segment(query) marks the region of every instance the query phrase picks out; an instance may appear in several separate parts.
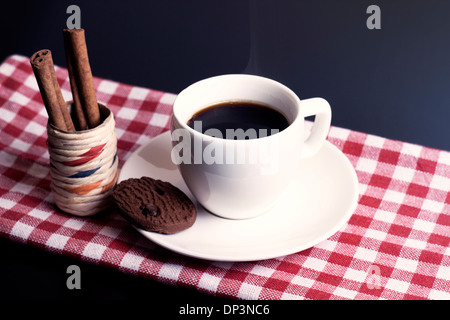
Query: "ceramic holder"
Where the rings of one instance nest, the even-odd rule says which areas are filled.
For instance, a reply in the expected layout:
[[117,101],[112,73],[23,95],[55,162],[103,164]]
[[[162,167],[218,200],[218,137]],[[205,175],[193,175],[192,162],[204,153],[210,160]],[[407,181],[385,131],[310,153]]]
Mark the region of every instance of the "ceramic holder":
[[48,141],[50,160],[51,188],[55,203],[64,212],[79,216],[90,216],[107,209],[111,203],[110,194],[117,181],[118,173],[117,140],[115,130],[115,122],[113,114],[107,107],[99,103],[102,120],[101,124],[92,129],[72,132],[61,131],[50,124],[47,125]]

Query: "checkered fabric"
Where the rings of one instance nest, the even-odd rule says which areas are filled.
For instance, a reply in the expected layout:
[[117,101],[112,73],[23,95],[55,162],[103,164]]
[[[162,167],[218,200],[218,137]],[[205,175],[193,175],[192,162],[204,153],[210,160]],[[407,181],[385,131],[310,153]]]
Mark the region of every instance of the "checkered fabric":
[[[165,283],[187,287],[214,295],[243,299],[450,299],[450,152],[438,150],[335,127],[330,130],[328,140],[340,149],[350,160],[357,172],[360,192],[358,206],[348,222],[333,236],[311,248],[291,255],[261,261],[233,263],[204,261],[183,256],[164,249],[144,238],[114,211],[89,218],[74,217],[58,212],[54,205],[49,188],[50,182],[46,126],[47,117],[28,58],[16,55],[8,58],[0,66],[0,236],[82,260],[153,278]],[[131,86],[103,79],[94,78],[98,100],[106,104],[115,114],[118,142],[118,155],[122,166],[133,151],[153,137],[169,129],[170,110],[176,95],[155,90]],[[66,100],[71,99],[67,70],[56,66],[57,77]]]

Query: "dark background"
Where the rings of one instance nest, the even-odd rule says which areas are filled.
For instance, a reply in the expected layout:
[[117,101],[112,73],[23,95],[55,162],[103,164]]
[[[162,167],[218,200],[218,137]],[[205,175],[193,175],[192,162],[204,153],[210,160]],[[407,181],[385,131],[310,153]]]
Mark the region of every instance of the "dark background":
[[[199,79],[225,73],[250,73],[270,77],[287,85],[303,99],[318,96],[328,100],[333,110],[333,125],[444,150],[450,150],[450,133],[448,125],[450,117],[450,0],[412,1],[317,0],[313,1],[262,0],[252,1],[245,0],[211,1],[203,0],[181,1],[170,0],[160,1],[29,1],[18,0],[2,3],[0,10],[0,61],[12,54],[32,55],[35,51],[45,48],[52,49],[55,64],[66,67],[62,33],[68,16],[65,8],[75,3],[81,8],[81,26],[85,29],[92,71],[95,76],[135,85],[176,93]],[[83,264],[82,269],[87,275],[88,289],[75,294],[65,288],[66,269],[69,264],[78,262],[14,244],[2,239],[0,244],[6,254],[0,255],[0,269],[1,297],[11,291],[18,297],[122,297],[131,297],[149,287],[162,294],[186,296],[186,292],[120,273]],[[369,30],[366,26],[367,6],[377,4],[381,10],[381,30]]]
[[[273,78],[289,86],[303,99],[318,96],[329,100],[333,110],[333,125],[450,151],[450,136],[448,126],[450,115],[450,0],[398,0],[392,1],[336,0],[254,0],[209,1],[205,0],[176,1],[172,0],[158,1],[31,1],[16,0],[12,3],[3,3],[0,12],[1,41],[0,60],[13,53],[29,56],[39,49],[48,48],[52,50],[55,64],[66,66],[61,30],[66,27],[66,9],[71,4],[77,4],[81,10],[81,25],[85,30],[93,75],[130,84],[177,93],[193,82],[209,76],[226,73],[253,73]],[[366,26],[367,6],[377,4],[381,10],[381,30],[369,30]]]

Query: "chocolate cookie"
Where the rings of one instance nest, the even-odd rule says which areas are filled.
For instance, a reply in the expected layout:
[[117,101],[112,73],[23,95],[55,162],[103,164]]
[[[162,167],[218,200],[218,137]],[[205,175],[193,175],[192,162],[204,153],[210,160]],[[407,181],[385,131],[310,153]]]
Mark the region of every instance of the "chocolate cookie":
[[140,178],[130,178],[119,183],[112,192],[112,196],[122,215],[133,224],[145,230],[166,234],[172,234],[186,229],[190,227],[194,224],[196,217],[196,208],[192,202],[182,191],[171,184],[160,180],[156,180],[149,177],[142,177]]

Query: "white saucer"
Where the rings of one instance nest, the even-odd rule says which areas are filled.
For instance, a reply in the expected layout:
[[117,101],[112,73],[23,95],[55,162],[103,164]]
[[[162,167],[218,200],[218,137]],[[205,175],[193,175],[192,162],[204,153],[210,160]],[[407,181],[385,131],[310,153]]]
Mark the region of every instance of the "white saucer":
[[296,175],[293,183],[282,196],[274,208],[258,217],[246,220],[229,220],[213,215],[196,202],[183,180],[176,166],[172,163],[170,155],[171,147],[171,139],[170,132],[166,132],[154,138],[134,152],[124,164],[119,177],[119,181],[146,176],[170,182],[186,193],[194,202],[197,208],[197,220],[191,228],[173,235],[165,235],[137,229],[145,237],[166,248],[185,255],[215,261],[252,261],[283,256],[307,249],[326,239],[335,233],[347,222],[357,205],[358,193],[358,181],[354,168],[343,153],[327,141],[317,155],[309,159],[302,160],[301,169]]

